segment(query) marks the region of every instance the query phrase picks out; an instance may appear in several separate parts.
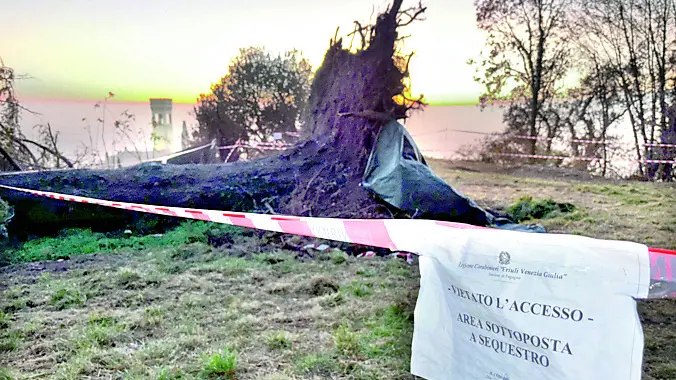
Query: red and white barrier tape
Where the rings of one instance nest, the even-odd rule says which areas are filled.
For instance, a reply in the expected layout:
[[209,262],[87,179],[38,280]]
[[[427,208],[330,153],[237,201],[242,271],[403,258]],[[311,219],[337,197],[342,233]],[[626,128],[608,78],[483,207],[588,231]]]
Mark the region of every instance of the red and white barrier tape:
[[[604,140],[575,139],[574,139],[566,140],[564,142],[571,142],[585,144],[613,145],[617,145],[612,142],[607,142]],[[514,135],[515,136],[504,135],[507,137],[511,137],[519,139],[551,141],[555,140],[557,138],[541,137],[536,136]],[[638,143],[642,146],[653,147],[660,147],[671,148],[676,147],[676,144],[658,143]]]
[[[564,156],[536,155],[525,154],[507,153],[491,153],[491,155],[503,156],[516,157],[526,158],[549,159],[568,159],[580,161],[603,161],[603,159],[596,157],[586,157]],[[637,162],[647,163],[668,164],[676,164],[676,160],[647,160],[637,160]]]
[[[463,230],[468,232],[479,230],[491,233],[541,235],[514,231],[509,231],[445,221],[400,219],[347,219],[319,218],[232,212],[130,203],[113,201],[0,185],[1,188],[32,194],[57,200],[82,203],[140,212],[220,223],[243,227],[331,240],[389,249],[390,251],[409,252],[420,255],[430,243],[419,239],[413,239],[405,233],[413,230],[426,231],[442,228],[441,233]],[[651,276],[652,280],[676,283],[676,251],[665,249],[648,247],[651,265]]]
[[655,147],[672,148],[676,147],[676,144],[658,143],[648,143],[644,144],[639,144],[643,146]]
[[278,147],[272,146],[265,146],[253,145],[255,146],[248,145],[250,146],[243,146],[246,148],[261,150],[266,151],[282,151],[288,149],[288,147],[282,146],[276,146]]
[[214,210],[198,209],[119,202],[87,197],[76,196],[0,185],[0,188],[8,189],[45,197],[57,200],[75,202],[147,213],[228,224],[237,226],[325,239],[385,248],[396,251],[405,251],[404,247],[398,245],[391,237],[387,228],[388,224],[405,222],[412,223],[427,223],[459,229],[490,229],[483,227],[472,226],[458,223],[424,220],[396,220],[315,218],[235,212],[229,212]]
[[642,160],[639,160],[639,162],[646,163],[652,163],[663,164],[661,163],[668,164],[672,164],[676,165],[676,160],[653,160],[646,159]]
[[[413,262],[413,257],[411,253],[407,252],[395,252],[389,255],[391,257],[396,257],[405,259],[408,264],[412,264]],[[360,253],[355,257],[359,258],[370,258],[375,257],[377,256],[376,252],[372,251],[368,251]]]
[[600,158],[594,157],[586,157],[564,156],[538,155],[522,154],[512,153],[490,153],[493,155],[501,156],[518,157],[527,158],[550,159],[568,159],[582,161],[592,161],[601,160]]
[[[534,136],[516,135],[505,135],[505,137],[510,137],[520,139],[532,140],[545,141],[552,141],[557,138],[545,137]],[[586,144],[598,144],[603,145],[610,144],[603,140],[598,140],[576,139],[571,139],[566,142],[572,142]]]
[[[505,137],[509,137],[513,138],[531,140],[552,141],[557,138],[535,136],[517,135],[501,134],[500,132],[490,133],[486,132],[472,131],[447,128],[445,129],[413,135],[415,137],[445,132],[447,131],[454,132],[466,133],[484,135],[489,135],[500,134]],[[604,140],[578,139],[565,140],[565,142],[572,142],[584,144],[615,145],[613,142],[607,142]],[[656,147],[672,148],[676,147],[676,144],[662,143],[640,143],[641,146]]]
[[294,145],[292,144],[280,142],[259,142],[257,143],[251,144],[254,146],[269,146],[284,147],[288,147]]
[[217,149],[222,150],[226,150],[240,147],[242,148],[246,148],[262,150],[284,150],[289,148],[287,147],[293,146],[290,144],[259,144],[261,143],[253,145],[249,144],[238,144],[218,147]]

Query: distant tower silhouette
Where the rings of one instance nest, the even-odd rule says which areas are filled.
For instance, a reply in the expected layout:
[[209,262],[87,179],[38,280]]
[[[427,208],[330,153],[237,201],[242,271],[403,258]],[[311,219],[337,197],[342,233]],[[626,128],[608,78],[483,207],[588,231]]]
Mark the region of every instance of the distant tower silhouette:
[[173,133],[172,110],[172,99],[168,98],[150,98],[150,104],[152,115],[153,132],[155,136],[153,150],[159,152],[169,151],[173,149]]
[[185,149],[189,148],[190,144],[190,136],[187,127],[186,121],[184,120],[182,124],[181,143],[181,149]]

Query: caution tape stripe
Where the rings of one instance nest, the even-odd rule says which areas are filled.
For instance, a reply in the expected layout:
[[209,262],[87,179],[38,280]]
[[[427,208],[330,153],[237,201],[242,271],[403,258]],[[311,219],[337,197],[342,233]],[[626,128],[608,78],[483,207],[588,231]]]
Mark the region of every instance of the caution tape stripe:
[[[511,153],[490,153],[491,155],[500,156],[515,157],[526,158],[549,159],[569,159],[579,161],[596,161],[598,160],[603,161],[603,158],[593,157],[565,156],[541,155],[522,154]],[[655,163],[676,164],[676,160],[659,160],[643,159],[636,162],[649,163]]]
[[600,160],[600,158],[594,157],[559,156],[547,155],[534,155],[528,154],[506,153],[490,153],[491,155],[502,156],[515,157],[528,158],[551,159],[567,159],[583,161],[593,161]]
[[233,212],[225,212],[216,210],[190,209],[167,206],[160,206],[110,201],[101,199],[61,194],[43,191],[19,188],[11,186],[0,185],[0,187],[58,200],[92,204],[101,206],[162,215],[214,222],[264,230],[339,241],[386,248],[395,250],[399,249],[389,235],[383,220],[373,219],[361,219],[349,220],[326,218],[304,218],[300,217]]
[[645,163],[670,164],[676,164],[676,159],[672,160],[665,160],[649,159],[645,159],[643,160],[639,160],[639,162]]
[[[58,200],[90,204],[132,211],[220,223],[243,227],[331,240],[390,249],[394,251],[403,251],[419,254],[410,245],[404,246],[391,236],[387,225],[394,228],[394,223],[402,222],[413,223],[427,223],[433,225],[446,227],[453,230],[488,230],[498,232],[513,232],[484,227],[452,222],[428,220],[393,220],[371,219],[344,219],[301,217],[282,215],[273,215],[200,209],[194,209],[110,201],[101,199],[27,189],[4,185],[0,185],[3,188]],[[652,280],[673,282],[676,278],[672,270],[676,268],[676,251],[662,248],[648,247],[651,266],[651,276]]]

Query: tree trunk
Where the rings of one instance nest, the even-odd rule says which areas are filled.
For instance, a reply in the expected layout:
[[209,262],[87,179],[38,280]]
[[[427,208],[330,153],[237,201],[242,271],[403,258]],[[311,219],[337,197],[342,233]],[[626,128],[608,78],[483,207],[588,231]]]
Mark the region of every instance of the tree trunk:
[[0,166],[8,166],[8,168],[6,169],[19,171],[22,170],[20,166],[16,163],[9,153],[1,146],[0,147],[0,155],[5,162]]
[[545,46],[546,38],[543,26],[542,4],[538,2],[538,36],[536,58],[535,66],[532,74],[533,76],[531,86],[531,106],[529,122],[529,135],[534,138],[530,142],[530,150],[529,154],[534,155],[536,154],[537,141],[534,139],[537,135],[537,120],[541,106],[539,97],[540,95],[542,85],[543,63],[545,51]]
[[[342,39],[332,40],[322,65],[316,73],[303,125],[308,140],[281,154],[251,161],[217,165],[173,165],[147,164],[132,168],[108,170],[77,170],[0,176],[0,184],[126,202],[197,208],[240,211],[273,209],[279,213],[307,216],[361,218],[392,217],[392,213],[370,193],[360,186],[368,157],[380,128],[388,120],[406,118],[411,106],[396,103],[392,98],[405,93],[404,79],[408,75],[405,58],[395,54],[399,13],[402,0],[394,0],[393,5],[379,17],[372,28],[368,45],[356,53],[342,48]],[[45,232],[50,228],[60,228],[77,225],[103,229],[119,228],[141,216],[129,212],[47,199],[2,189],[1,196],[15,207],[16,215],[10,227],[14,232],[31,233]],[[413,20],[426,9],[417,8],[405,14]],[[363,115],[376,114],[378,118]]]

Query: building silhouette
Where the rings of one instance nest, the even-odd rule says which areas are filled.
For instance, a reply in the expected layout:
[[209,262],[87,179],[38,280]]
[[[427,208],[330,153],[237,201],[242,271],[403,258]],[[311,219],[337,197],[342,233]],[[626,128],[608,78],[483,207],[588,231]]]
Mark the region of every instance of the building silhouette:
[[172,99],[168,98],[150,98],[150,105],[152,113],[153,136],[152,134],[153,144],[153,150],[156,154],[169,154],[173,149],[173,136],[172,103]]

